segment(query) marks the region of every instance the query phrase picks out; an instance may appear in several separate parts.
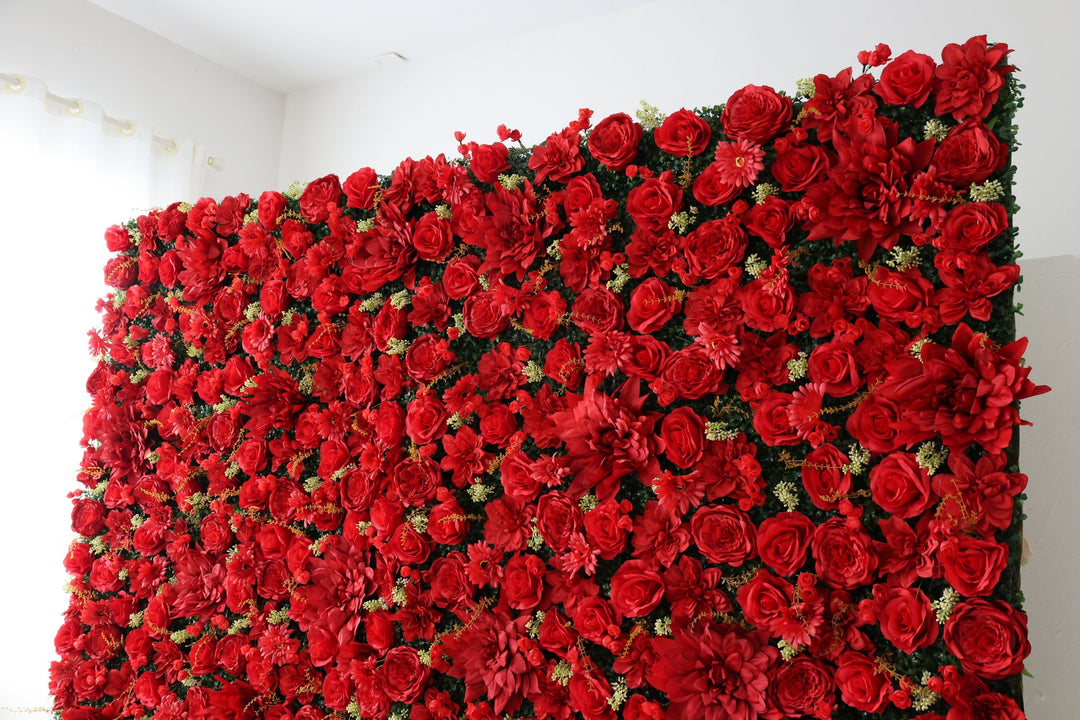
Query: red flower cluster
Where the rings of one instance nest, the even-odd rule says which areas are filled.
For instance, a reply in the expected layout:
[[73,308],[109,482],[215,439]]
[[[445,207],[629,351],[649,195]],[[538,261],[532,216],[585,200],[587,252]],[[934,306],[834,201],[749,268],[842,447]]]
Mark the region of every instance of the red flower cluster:
[[[1021,671],[1030,646],[1015,598],[1015,499],[1027,482],[1014,466],[1018,400],[1038,394],[1012,335],[1010,291],[1018,279],[1009,219],[1008,129],[1015,89],[1005,47],[977,38],[945,48],[942,61],[881,45],[859,57],[882,74],[817,76],[809,98],[749,84],[719,109],[677,111],[651,129],[619,112],[592,125],[589,110],[531,151],[458,140],[463,159],[405,160],[386,178],[369,169],[315,180],[300,192],[175,204],[108,231],[110,296],[91,346],[102,358],[89,380],[81,483],[72,511],[71,604],[57,638],[51,685],[62,720],[351,718],[601,720],[830,718],[837,709],[949,720],[1023,717],[1006,681]],[[520,132],[500,126],[499,140],[520,141]]]

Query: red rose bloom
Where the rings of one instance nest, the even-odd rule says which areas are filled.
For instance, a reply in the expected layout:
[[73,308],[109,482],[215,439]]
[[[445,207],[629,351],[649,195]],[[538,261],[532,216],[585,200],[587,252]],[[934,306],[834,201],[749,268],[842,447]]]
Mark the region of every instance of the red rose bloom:
[[690,157],[703,153],[708,144],[711,136],[711,130],[707,122],[695,113],[684,108],[668,116],[660,126],[655,130],[654,140],[659,148],[669,154],[679,157]]
[[860,614],[865,615],[867,620],[878,623],[883,636],[902,652],[909,654],[931,645],[937,640],[939,629],[935,614],[929,600],[922,591],[916,588],[890,587],[883,585],[875,585],[873,592],[873,599],[864,601],[860,608]]
[[771,167],[771,171],[776,180],[780,182],[781,188],[784,192],[797,192],[807,190],[829,166],[829,159],[824,149],[817,144],[802,144],[791,134],[779,139],[775,143],[777,155],[775,161]]
[[682,190],[674,183],[670,172],[666,171],[659,176],[650,178],[640,185],[629,191],[626,202],[626,210],[638,225],[648,230],[659,231],[666,229],[671,216],[682,207]]
[[625,113],[616,113],[598,122],[589,135],[588,148],[595,159],[610,170],[615,171],[622,170],[636,158],[639,144],[643,134],[642,126]]
[[643,617],[653,611],[661,602],[664,592],[664,582],[651,564],[643,560],[628,560],[622,564],[611,579],[611,604],[615,611],[626,617]]
[[[346,196],[346,203],[349,207],[366,210],[372,209],[375,204],[375,199],[380,189],[378,176],[374,170],[366,167],[358,170],[350,175],[346,180],[342,188]],[[260,197],[260,210],[262,201]]]
[[726,171],[724,164],[717,162],[713,162],[702,171],[694,182],[692,188],[693,197],[699,202],[708,206],[716,206],[724,204],[736,198],[743,189],[737,185],[725,182]]
[[943,542],[938,551],[946,581],[961,594],[968,597],[984,597],[991,594],[997,585],[1008,561],[1008,545],[990,540],[977,538],[965,535],[951,537]]
[[870,470],[870,488],[873,501],[887,513],[903,518],[916,517],[928,509],[935,499],[931,491],[929,476],[925,468],[919,467],[915,454],[896,452],[890,454]]
[[761,146],[780,133],[791,122],[793,109],[791,99],[780,95],[773,88],[766,86],[747,85],[733,94],[724,106],[721,116],[721,121],[726,135],[737,140],[744,140]]
[[506,146],[500,142],[485,144],[470,146],[471,158],[469,166],[473,173],[480,182],[489,183],[495,183],[498,179],[498,175],[509,169],[509,152]]
[[1027,617],[1022,612],[1000,600],[971,599],[957,606],[945,624],[944,639],[949,652],[959,659],[965,672],[971,672],[986,680],[998,680],[1022,672],[1025,660],[1031,649],[1027,636]]
[[681,406],[667,414],[662,421],[661,436],[667,458],[674,464],[681,468],[691,468],[702,456],[702,452],[705,441],[705,421],[689,407]]
[[882,70],[880,80],[873,89],[887,105],[910,105],[917,108],[922,106],[928,98],[934,82],[935,63],[932,57],[909,50],[896,57]]
[[783,512],[765,519],[756,530],[756,547],[761,560],[780,576],[791,576],[805,564],[811,540],[816,527],[810,519],[798,512]]
[[338,207],[341,198],[342,190],[340,182],[336,175],[331,174],[308,183],[299,200],[300,209],[305,219],[311,223],[318,223],[323,222],[329,217],[331,209]]
[[961,252],[974,253],[981,251],[1008,227],[1008,218],[1006,208],[999,203],[970,202],[949,211],[941,228],[941,235],[933,239],[933,245],[939,249],[955,253]]
[[635,287],[631,294],[629,308],[627,314],[627,321],[631,328],[637,332],[650,335],[661,329],[665,323],[677,314],[681,308],[680,298],[675,289],[658,278],[651,277]]
[[839,659],[835,677],[837,686],[840,691],[843,702],[853,708],[870,713],[880,713],[888,704],[890,694],[893,688],[886,673],[880,671],[877,663],[872,658],[857,652],[845,652]]

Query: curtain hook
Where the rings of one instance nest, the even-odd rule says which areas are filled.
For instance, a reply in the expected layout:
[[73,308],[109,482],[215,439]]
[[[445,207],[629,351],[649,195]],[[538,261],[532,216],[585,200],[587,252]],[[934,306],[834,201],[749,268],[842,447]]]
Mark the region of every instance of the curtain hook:
[[27,85],[26,81],[21,77],[16,75],[14,76],[5,76],[8,78],[5,83],[5,87],[8,92],[15,94],[19,93],[26,89]]

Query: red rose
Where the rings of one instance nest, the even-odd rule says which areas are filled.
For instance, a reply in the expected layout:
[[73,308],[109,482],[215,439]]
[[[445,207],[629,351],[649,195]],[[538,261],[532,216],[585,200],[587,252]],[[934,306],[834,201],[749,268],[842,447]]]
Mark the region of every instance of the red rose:
[[784,281],[780,283],[760,277],[741,287],[738,296],[745,315],[745,322],[751,328],[767,332],[772,332],[786,328],[795,308],[795,295],[792,286]]
[[945,580],[962,595],[969,597],[983,597],[991,594],[998,583],[1008,561],[1008,546],[991,540],[978,538],[965,535],[951,537],[940,545],[938,553],[943,567]]
[[717,564],[725,564],[737,567],[755,555],[755,540],[756,528],[747,514],[727,504],[701,507],[692,517],[691,530],[695,543],[703,556],[711,562]]
[[379,180],[376,172],[368,166],[353,172],[346,180],[342,188],[346,196],[346,203],[349,207],[366,210],[372,209],[375,205],[375,200],[380,190]]
[[711,129],[706,121],[693,112],[683,108],[668,116],[660,126],[654,131],[654,141],[661,150],[677,157],[689,157],[700,154],[707,148],[711,135]]
[[792,426],[790,415],[788,410],[793,400],[792,396],[775,390],[768,390],[764,398],[754,403],[752,425],[765,444],[776,447],[781,446],[796,445],[802,441],[798,434]]
[[510,318],[507,307],[495,291],[485,291],[470,296],[466,299],[462,309],[465,329],[471,335],[478,338],[494,338],[510,326]]
[[777,196],[768,196],[763,203],[753,205],[743,218],[747,230],[752,234],[763,239],[771,248],[776,249],[783,247],[786,241],[786,235],[793,225],[794,219],[790,212],[788,203]]
[[522,325],[528,329],[533,337],[540,340],[548,340],[556,331],[564,318],[567,307],[564,298],[556,291],[544,291],[533,295],[522,317]]
[[655,381],[664,361],[670,352],[670,348],[664,343],[651,335],[631,335],[627,340],[625,351],[617,358],[618,369],[630,377],[640,378],[650,382]]
[[678,313],[681,308],[681,300],[674,288],[656,277],[650,277],[635,287],[631,294],[629,307],[626,320],[632,329],[643,334],[653,334],[662,328],[664,324]]
[[481,261],[476,256],[468,255],[463,258],[448,263],[444,271],[442,283],[449,298],[459,300],[467,297],[479,289],[478,268]]
[[664,417],[661,428],[661,437],[664,444],[665,454],[672,463],[681,468],[690,468],[702,457],[705,440],[705,421],[689,407],[680,406]]
[[874,502],[886,512],[902,518],[911,518],[920,515],[929,508],[935,498],[931,490],[929,476],[925,468],[920,467],[914,454],[894,451],[869,471],[871,496]]
[[837,686],[840,691],[843,702],[853,708],[871,713],[880,713],[888,704],[890,695],[893,690],[888,674],[881,672],[875,660],[860,653],[848,651],[842,654],[839,659],[835,676]]
[[588,148],[595,159],[610,170],[615,171],[622,170],[635,159],[643,133],[642,126],[625,113],[616,113],[598,122],[589,135]]
[[942,50],[942,64],[935,69],[935,93],[936,97],[935,114],[942,115],[951,113],[958,122],[966,117],[985,118],[990,112],[1004,84],[1004,76],[1014,70],[1014,66],[1003,64],[1011,50],[1003,43],[998,43],[989,49],[985,34],[971,38],[962,45],[951,43]]
[[199,536],[203,546],[210,553],[218,554],[227,550],[232,546],[234,539],[229,517],[224,514],[215,512],[207,515],[200,524]]
[[808,189],[829,166],[829,159],[824,149],[815,144],[805,145],[795,142],[790,135],[776,141],[777,157],[770,169],[784,192],[799,192]]
[[508,159],[509,155],[507,147],[501,141],[491,144],[483,144],[470,146],[471,158],[469,167],[479,182],[490,183],[497,182],[499,174],[511,168]]
[[568,390],[575,391],[579,388],[584,376],[584,363],[580,346],[576,343],[568,343],[565,338],[559,338],[545,356],[544,371],[547,376],[566,387]]
[[116,257],[110,258],[106,263],[104,270],[104,276],[106,284],[117,289],[128,289],[136,282],[138,269],[135,258],[125,255]]
[[747,85],[733,94],[724,106],[721,116],[721,121],[726,135],[737,140],[744,140],[761,146],[780,133],[792,120],[793,107],[791,99],[780,95],[773,88],[766,86]]
[[664,593],[664,584],[660,575],[645,560],[628,560],[622,564],[611,579],[610,599],[613,608],[623,616],[632,618],[646,616],[660,604]]
[[777,708],[787,717],[815,716],[821,706],[831,709],[835,704],[835,687],[832,670],[819,660],[800,655],[789,661],[777,664],[769,685],[770,696]]
[[764,520],[758,528],[756,536],[757,551],[763,562],[775,571],[779,576],[791,576],[805,564],[810,543],[816,527],[810,519],[798,512],[782,512]]
[[846,523],[844,518],[834,517],[818,527],[811,542],[811,548],[818,576],[832,587],[849,590],[858,588],[867,584],[873,579],[879,560],[878,555],[872,540],[861,527],[853,529]]
[[863,447],[873,453],[887,453],[896,450],[904,444],[905,438],[899,424],[904,413],[899,400],[881,392],[873,392],[863,399],[846,422],[846,429]]
[[932,167],[937,168],[937,178],[958,188],[967,188],[970,184],[981,182],[1006,166],[1010,147],[1003,142],[980,120],[969,118],[949,132],[934,154]]
[[616,615],[608,601],[602,597],[592,596],[584,599],[575,605],[573,613],[573,621],[575,629],[587,640],[603,645],[617,653],[621,634],[619,627],[621,619]]
[[867,294],[874,309],[882,319],[905,324],[912,328],[922,324],[925,310],[930,305],[935,285],[922,275],[918,268],[913,268],[899,272],[880,266],[871,274]]
[[398,702],[411,703],[417,699],[428,682],[429,668],[420,661],[416,648],[398,645],[390,649],[383,660],[382,668],[383,690],[390,699]]
[[544,578],[546,567],[544,561],[534,554],[515,554],[507,563],[503,572],[502,590],[505,592],[509,606],[515,609],[529,611],[540,605],[545,588]]
[[420,259],[435,262],[441,262],[449,255],[454,246],[454,238],[448,221],[440,219],[436,213],[430,212],[421,217],[413,228],[412,243]]
[[632,508],[628,500],[619,501],[614,498],[608,498],[599,502],[594,508],[584,515],[584,527],[589,544],[599,550],[603,560],[610,560],[619,554],[624,550],[633,523],[627,512]]
[[97,535],[105,526],[105,515],[106,509],[104,503],[86,498],[80,498],[73,501],[73,506],[71,515],[73,531],[84,537],[91,538]]
[[649,230],[658,231],[665,230],[672,215],[679,211],[682,205],[682,189],[674,183],[670,172],[666,171],[659,176],[646,179],[642,184],[629,191],[626,201],[626,209],[637,225]]
[[859,365],[856,359],[856,350],[853,342],[839,339],[824,343],[814,348],[809,357],[807,375],[812,382],[821,384],[825,393],[834,397],[844,397],[852,394],[863,384],[859,372]]
[[999,203],[972,202],[963,204],[949,211],[942,226],[941,235],[933,240],[934,247],[956,253],[960,252],[975,253],[982,250],[1008,227],[1008,218],[1006,208]]
[[272,191],[266,191],[261,194],[258,200],[258,216],[260,224],[268,230],[278,229],[280,225],[280,221],[287,206],[287,199],[280,193]]
[[534,183],[540,185],[546,178],[559,183],[565,183],[584,166],[584,159],[581,155],[579,146],[580,138],[577,132],[567,129],[549,136],[544,145],[535,147],[527,165],[536,172]]
[[869,620],[878,622],[883,636],[903,653],[910,654],[920,649],[928,647],[937,640],[939,629],[937,619],[929,600],[922,591],[916,588],[878,586],[874,587],[872,600],[864,601]]
[[319,223],[324,221],[330,216],[330,209],[339,205],[342,191],[339,179],[334,173],[308,183],[299,200],[300,209],[305,219],[310,223]]
[[560,491],[552,491],[541,496],[537,502],[537,527],[546,544],[558,552],[564,552],[569,548],[572,537],[582,532],[583,518],[581,510],[570,496]]
[[448,415],[442,402],[432,394],[422,394],[408,404],[405,422],[405,428],[410,438],[420,446],[429,443],[443,435],[446,429],[446,422]]
[[933,85],[936,64],[931,57],[909,50],[895,58],[882,70],[880,79],[874,89],[887,105],[909,105],[917,108],[922,106],[928,98]]
[[[718,162],[709,164],[699,175],[692,185],[692,194],[697,201],[708,206],[716,206],[724,204],[732,200],[739,195],[742,189],[737,185],[725,181],[724,166]],[[658,227],[654,229],[662,229]]]
[[973,673],[986,680],[999,680],[1023,671],[1024,661],[1031,649],[1027,636],[1027,618],[1025,614],[1001,600],[971,599],[957,606],[945,624],[944,641],[949,652],[959,658],[964,671]]

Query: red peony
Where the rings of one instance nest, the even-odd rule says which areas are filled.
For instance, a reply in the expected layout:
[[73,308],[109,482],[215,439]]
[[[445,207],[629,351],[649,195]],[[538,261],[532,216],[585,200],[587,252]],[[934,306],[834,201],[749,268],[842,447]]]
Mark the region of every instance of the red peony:
[[944,639],[949,652],[959,659],[964,670],[987,680],[998,680],[1023,671],[1024,662],[1031,649],[1027,637],[1027,617],[1022,612],[1000,600],[971,599],[957,606],[945,624]]
[[643,131],[641,125],[624,113],[616,113],[598,122],[589,134],[588,147],[594,158],[610,170],[615,171],[622,170],[636,158]]
[[792,101],[788,98],[777,93],[773,88],[766,86],[747,85],[733,94],[725,104],[721,116],[721,120],[726,136],[753,144],[762,145],[780,133],[790,122],[793,114]]

